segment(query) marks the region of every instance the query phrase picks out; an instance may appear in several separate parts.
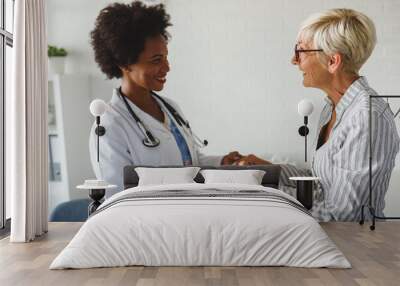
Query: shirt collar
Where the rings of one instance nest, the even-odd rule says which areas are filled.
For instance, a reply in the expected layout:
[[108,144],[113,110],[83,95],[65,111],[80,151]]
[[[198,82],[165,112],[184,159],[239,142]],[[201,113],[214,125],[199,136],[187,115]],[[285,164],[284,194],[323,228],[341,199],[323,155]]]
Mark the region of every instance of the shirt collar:
[[367,80],[363,77],[359,77],[358,79],[353,82],[343,95],[335,108],[337,115],[342,114],[351,104],[356,96],[360,94],[360,91],[366,89],[368,86]]
[[[335,126],[339,123],[343,115],[348,108],[352,103],[357,96],[359,95],[361,90],[365,90],[369,86],[367,81],[366,78],[361,76],[351,84],[339,101],[335,108],[336,114],[336,119]],[[324,98],[330,103],[328,104],[332,105],[332,103],[329,98]]]

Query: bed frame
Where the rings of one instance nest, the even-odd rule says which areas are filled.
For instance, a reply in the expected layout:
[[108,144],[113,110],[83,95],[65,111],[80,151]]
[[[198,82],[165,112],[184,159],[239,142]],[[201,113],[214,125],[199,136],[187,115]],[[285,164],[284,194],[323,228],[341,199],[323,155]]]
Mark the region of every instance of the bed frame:
[[[244,166],[237,166],[226,165],[217,167],[209,166],[198,166],[202,169],[236,170],[246,170],[251,169],[262,170],[267,171],[262,180],[262,185],[267,187],[271,187],[277,189],[279,184],[279,179],[281,168],[279,165],[266,165]],[[124,183],[124,189],[135,187],[138,185],[139,177],[135,170],[136,167],[144,167],[153,168],[156,166],[138,166],[126,166],[124,169],[124,177],[123,175]],[[204,179],[200,173],[193,179],[198,183],[204,183]],[[173,167],[178,168],[183,166],[160,166],[157,168],[164,168]]]

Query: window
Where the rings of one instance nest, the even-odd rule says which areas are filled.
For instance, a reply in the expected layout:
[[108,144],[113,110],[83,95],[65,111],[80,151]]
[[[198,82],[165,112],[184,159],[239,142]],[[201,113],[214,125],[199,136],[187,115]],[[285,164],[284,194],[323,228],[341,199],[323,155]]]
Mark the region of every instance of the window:
[[9,220],[11,215],[10,208],[10,194],[6,191],[5,184],[5,140],[5,103],[6,95],[11,92],[11,76],[12,64],[13,31],[14,11],[14,0],[0,0],[0,227],[2,231],[0,235],[4,232],[6,226],[9,227]]

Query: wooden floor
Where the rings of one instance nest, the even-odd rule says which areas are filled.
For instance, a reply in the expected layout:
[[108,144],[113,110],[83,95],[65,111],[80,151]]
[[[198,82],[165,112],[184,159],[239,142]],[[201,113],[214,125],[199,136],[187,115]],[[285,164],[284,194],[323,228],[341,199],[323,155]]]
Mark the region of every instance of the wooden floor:
[[34,242],[26,244],[10,244],[7,238],[0,241],[0,286],[35,285],[69,286],[94,285],[165,285],[169,286],[188,285],[324,285],[400,285],[400,222],[378,222],[376,231],[370,231],[367,225],[361,226],[355,223],[327,223],[322,225],[329,235],[335,242],[352,264],[353,268],[348,270],[334,269],[312,269],[281,267],[133,267],[90,269],[84,270],[48,270],[49,264],[75,234],[81,225],[80,223],[50,223],[48,234]]

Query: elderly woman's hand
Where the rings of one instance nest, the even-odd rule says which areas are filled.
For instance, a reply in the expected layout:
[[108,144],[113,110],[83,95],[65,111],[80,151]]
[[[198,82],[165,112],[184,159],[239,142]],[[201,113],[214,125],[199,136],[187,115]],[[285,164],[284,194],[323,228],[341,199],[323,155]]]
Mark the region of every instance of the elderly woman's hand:
[[267,165],[272,164],[271,162],[264,160],[252,154],[250,154],[250,155],[242,157],[240,160],[235,163],[235,165]]
[[234,152],[230,152],[228,155],[224,156],[221,162],[222,165],[229,165],[236,164],[237,162],[243,158],[243,154],[242,156],[239,152],[236,151],[232,151]]

